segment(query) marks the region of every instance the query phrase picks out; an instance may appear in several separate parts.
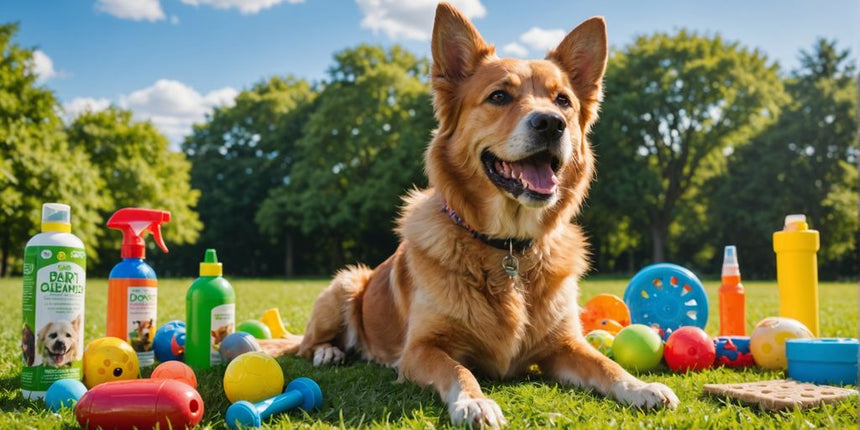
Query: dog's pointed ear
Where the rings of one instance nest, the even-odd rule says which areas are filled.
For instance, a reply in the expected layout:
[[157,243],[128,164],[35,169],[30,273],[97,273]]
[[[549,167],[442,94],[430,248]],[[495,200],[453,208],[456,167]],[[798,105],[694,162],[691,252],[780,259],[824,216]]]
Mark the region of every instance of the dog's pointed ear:
[[82,319],[80,314],[78,314],[74,320],[72,320],[71,324],[74,330],[77,332],[80,330],[81,323],[81,319]]
[[602,97],[602,81],[606,67],[608,56],[608,46],[606,24],[603,17],[592,17],[580,24],[565,37],[556,48],[548,53],[547,59],[555,62],[566,72],[576,95],[583,107],[583,122],[589,126],[596,118],[597,111]]
[[466,78],[475,72],[478,65],[486,58],[494,55],[495,51],[493,46],[487,44],[476,29],[464,15],[448,3],[439,3],[436,10],[431,46],[433,61],[431,69],[431,81],[433,90],[435,111],[440,123],[439,134],[447,134],[456,127],[456,118],[458,114],[458,86]]
[[464,15],[448,3],[441,3],[437,6],[432,38],[433,75],[442,77],[455,82],[470,75],[483,58],[494,53],[494,48],[486,43],[476,29]]

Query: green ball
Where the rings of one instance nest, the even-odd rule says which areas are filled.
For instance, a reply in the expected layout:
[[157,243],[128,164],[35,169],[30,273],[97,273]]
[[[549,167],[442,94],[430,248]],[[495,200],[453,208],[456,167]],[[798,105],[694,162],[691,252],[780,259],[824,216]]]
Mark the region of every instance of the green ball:
[[616,336],[612,346],[612,350],[615,361],[628,370],[637,371],[646,371],[655,368],[660,362],[663,355],[663,343],[658,333],[650,327],[640,324],[632,324],[621,330]]
[[272,339],[271,331],[268,326],[264,323],[258,320],[246,320],[236,325],[236,331],[251,334],[254,338],[259,339]]

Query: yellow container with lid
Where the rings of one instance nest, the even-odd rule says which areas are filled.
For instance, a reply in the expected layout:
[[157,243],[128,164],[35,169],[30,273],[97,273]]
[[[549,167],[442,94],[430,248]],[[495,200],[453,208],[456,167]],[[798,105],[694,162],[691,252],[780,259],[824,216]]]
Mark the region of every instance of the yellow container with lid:
[[784,230],[773,233],[773,248],[776,254],[777,264],[777,278],[779,293],[779,315],[797,320],[810,329],[815,336],[819,337],[819,308],[818,287],[817,252],[820,247],[819,232],[808,227],[805,215],[788,215],[785,219]]

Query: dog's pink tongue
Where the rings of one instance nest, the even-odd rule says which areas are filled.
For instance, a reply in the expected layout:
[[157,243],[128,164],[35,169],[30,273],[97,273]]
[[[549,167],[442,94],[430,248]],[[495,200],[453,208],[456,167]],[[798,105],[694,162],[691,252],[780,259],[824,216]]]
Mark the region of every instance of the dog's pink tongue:
[[61,354],[52,354],[51,357],[55,364],[60,364],[63,360],[63,355]]
[[549,163],[522,163],[522,180],[526,182],[530,190],[543,194],[551,194],[555,189],[559,181],[552,169]]

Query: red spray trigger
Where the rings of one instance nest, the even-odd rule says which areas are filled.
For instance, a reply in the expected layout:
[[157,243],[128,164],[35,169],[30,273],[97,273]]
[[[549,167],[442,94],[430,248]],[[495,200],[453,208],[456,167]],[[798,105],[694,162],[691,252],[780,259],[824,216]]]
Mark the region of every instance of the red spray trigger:
[[121,252],[122,258],[145,258],[145,246],[143,238],[147,232],[151,232],[156,243],[164,252],[168,252],[161,233],[161,224],[169,222],[171,212],[140,208],[123,208],[114,213],[107,223],[107,227],[123,231],[123,240]]

